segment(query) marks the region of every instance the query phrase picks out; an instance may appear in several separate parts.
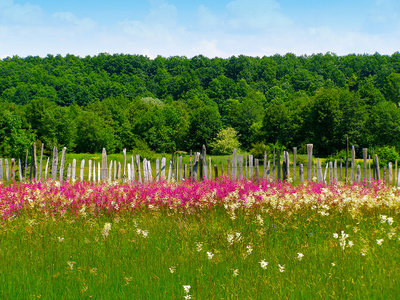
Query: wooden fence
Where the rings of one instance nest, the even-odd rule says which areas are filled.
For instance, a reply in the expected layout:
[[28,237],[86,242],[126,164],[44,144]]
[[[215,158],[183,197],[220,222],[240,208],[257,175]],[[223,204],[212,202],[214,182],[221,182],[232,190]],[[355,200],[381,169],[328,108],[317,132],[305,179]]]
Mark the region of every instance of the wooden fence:
[[[108,181],[135,182],[144,183],[164,181],[169,182],[187,180],[195,181],[203,179],[215,179],[222,176],[235,180],[248,180],[261,181],[287,180],[297,183],[303,183],[305,178],[309,181],[324,182],[330,184],[340,181],[360,183],[364,180],[368,183],[381,179],[382,170],[379,169],[379,160],[376,154],[369,155],[366,148],[362,149],[363,157],[363,166],[356,165],[354,145],[352,149],[350,167],[350,176],[348,176],[348,160],[344,163],[341,159],[327,162],[326,166],[322,166],[319,158],[313,161],[312,157],[313,149],[313,144],[307,144],[307,172],[305,177],[303,163],[297,164],[297,147],[293,148],[291,163],[289,153],[283,150],[282,157],[279,150],[273,151],[272,163],[268,158],[266,152],[260,170],[260,161],[251,155],[238,155],[236,149],[233,152],[232,156],[227,159],[226,169],[221,165],[212,164],[211,158],[207,159],[206,147],[204,145],[201,152],[190,152],[189,164],[183,164],[183,155],[173,154],[167,165],[167,158],[157,159],[153,164],[145,158],[141,159],[139,154],[127,158],[126,149],[123,150],[123,161],[108,160],[106,150],[103,148],[101,161],[88,160],[87,163],[83,158],[80,164],[75,159],[65,167],[65,161],[66,147],[63,148],[59,157],[58,149],[54,146],[51,162],[49,157],[43,162],[44,145],[42,145],[39,166],[36,151],[36,147],[34,143],[31,153],[30,165],[28,167],[29,150],[26,151],[25,167],[23,168],[20,158],[18,162],[18,169],[16,159],[0,159],[0,180],[7,183],[16,181],[23,182],[34,180],[38,181],[50,179],[56,180],[100,182]],[[394,163],[390,162],[384,167],[382,180],[386,183],[400,187],[400,170],[397,169],[397,159]],[[85,171],[86,162],[88,166],[88,172]]]

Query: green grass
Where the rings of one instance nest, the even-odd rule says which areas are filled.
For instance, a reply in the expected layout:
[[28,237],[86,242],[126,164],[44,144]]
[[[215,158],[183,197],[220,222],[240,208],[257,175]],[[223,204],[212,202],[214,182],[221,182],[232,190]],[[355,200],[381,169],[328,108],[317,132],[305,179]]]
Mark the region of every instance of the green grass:
[[[70,217],[55,219],[33,214],[19,216],[10,223],[4,223],[0,232],[0,297],[6,299],[182,299],[185,294],[182,285],[190,285],[191,299],[397,299],[400,283],[400,259],[398,229],[398,211],[362,210],[356,215],[332,209],[329,216],[323,216],[315,210],[307,209],[291,212],[266,207],[245,209],[237,208],[234,215],[220,206],[207,210],[190,209],[186,212],[166,209],[143,209],[134,214],[104,215],[98,218]],[[350,235],[345,242],[352,241],[354,246],[342,249],[333,235],[342,231]],[[380,222],[379,214],[391,215],[394,219],[393,225]],[[108,237],[103,237],[102,230],[107,222],[112,223]],[[227,242],[228,233],[235,236],[233,243]],[[269,263],[266,269],[260,268],[262,259]],[[376,239],[384,238],[382,245],[378,245]],[[278,264],[284,265],[284,272],[280,272]],[[208,258],[207,251],[214,254],[213,259]],[[297,259],[299,253],[305,254],[302,260]],[[148,237],[143,237],[142,231],[148,231]],[[394,233],[392,237],[388,238],[388,233]]]

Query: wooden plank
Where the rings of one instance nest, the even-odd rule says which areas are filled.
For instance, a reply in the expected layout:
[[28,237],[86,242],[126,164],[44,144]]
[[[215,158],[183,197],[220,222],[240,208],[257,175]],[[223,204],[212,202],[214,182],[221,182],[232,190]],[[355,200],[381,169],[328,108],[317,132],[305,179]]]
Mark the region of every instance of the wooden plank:
[[271,177],[272,177],[272,181],[275,181],[276,167],[276,150],[274,146],[273,151],[273,159],[272,164],[273,164],[272,168],[272,172]]
[[337,161],[335,158],[334,163],[334,178],[335,182],[338,182],[338,178],[337,167]]
[[259,160],[257,159],[255,159],[255,178],[256,182],[259,182],[260,177],[259,174]]
[[[56,180],[57,176],[58,162],[58,150],[55,145],[53,149],[52,166],[52,180]],[[26,167],[25,169],[25,180],[26,178]]]
[[126,180],[126,168],[127,164],[126,153],[126,148],[124,148],[123,151],[124,161],[123,172],[122,176],[122,180],[125,184]]
[[84,180],[84,171],[85,163],[85,159],[82,159],[80,169],[80,181],[83,182]]
[[234,148],[232,158],[232,173],[231,177],[233,181],[237,180],[237,152],[236,148]]
[[140,166],[140,155],[138,154],[135,156],[136,160],[136,164],[137,174],[138,174],[137,178],[140,184],[141,182],[142,184],[142,180]]
[[396,187],[399,187],[400,185],[400,170],[399,168],[397,176]]
[[249,177],[248,177],[250,181],[253,180],[253,155],[249,154]]
[[277,180],[281,180],[281,175],[280,160],[280,150],[277,150],[277,159],[276,163],[277,173]]
[[267,181],[270,181],[270,162],[268,159],[267,169],[267,173],[266,177]]
[[284,182],[287,178],[287,168],[286,155],[286,151],[284,151],[283,154],[282,169],[282,178]]
[[303,169],[303,164],[300,163],[299,166],[299,177],[300,183],[303,183],[304,182]]
[[67,169],[66,181],[69,182],[71,178],[71,163],[69,163]]
[[131,170],[131,165],[129,162],[127,165],[127,174],[128,172],[127,178],[128,182],[131,182],[132,178],[131,175],[132,177]]
[[41,152],[40,163],[38,175],[38,180],[41,181],[42,177],[42,165],[43,155],[44,149],[44,145],[42,142]]
[[351,176],[350,174],[351,181],[354,181],[355,177],[354,179],[355,165],[355,148],[356,147],[352,146],[352,155],[351,160],[352,158],[351,163]]
[[[25,174],[24,178],[25,182],[27,178],[28,166],[28,156],[29,152],[27,148],[26,150],[25,165]],[[56,178],[53,179],[56,180]]]
[[380,176],[379,165],[379,159],[377,154],[375,154],[376,171],[377,176],[377,180],[380,180]]
[[134,162],[134,158],[132,154],[131,159],[131,182],[133,183],[135,180],[135,171]]
[[171,181],[172,169],[172,164],[173,166],[172,161],[172,159],[170,162],[168,174],[168,183],[172,182]]
[[327,183],[326,179],[327,175],[328,165],[329,165],[327,162],[326,167],[324,173],[324,175],[323,179],[324,183]]
[[107,168],[108,167],[107,156],[107,152],[105,148],[103,148],[102,151],[102,157],[101,174],[101,179],[102,181],[106,181],[107,180],[109,176]]
[[[29,180],[32,181],[32,179],[35,179],[35,175],[36,171],[35,167],[36,161],[36,147],[35,143],[33,143],[32,148],[32,154],[30,167]],[[8,179],[7,180],[8,182]]]
[[397,165],[397,158],[395,161],[395,184],[397,181],[397,168],[398,170]]
[[184,179],[187,180],[188,178],[188,165],[186,164],[184,164]]
[[212,178],[212,166],[211,157],[209,157],[209,168],[208,166],[209,173],[209,177],[208,177],[210,181]]
[[307,144],[307,149],[308,161],[307,176],[307,180],[310,181],[312,180],[311,175],[312,156],[313,150],[313,144]]
[[117,162],[118,161],[114,160],[114,181],[118,180],[117,179],[117,171],[118,173],[117,166]]
[[203,176],[202,180],[205,179],[207,179],[207,165],[206,152],[206,148],[204,144],[203,143],[202,150],[202,160],[203,158],[202,164]]
[[6,179],[5,177],[7,184],[9,181],[9,165],[7,157],[5,160],[5,169]]
[[160,162],[158,158],[156,160],[156,182],[159,182],[160,181],[159,170],[159,166]]
[[371,157],[372,156],[368,155],[368,169],[369,167],[368,176],[368,183],[371,183],[371,178],[372,180],[371,175]]
[[230,173],[231,175],[230,168],[231,161],[229,156],[227,159],[227,178],[230,179]]
[[357,164],[356,171],[356,183],[359,184],[360,184],[361,178],[361,168],[359,164]]
[[98,162],[97,174],[98,182],[101,182],[101,164],[102,163]]
[[245,162],[244,160],[245,164],[245,180],[249,179],[248,178],[248,163],[247,154],[245,151]]
[[329,184],[331,184],[332,186],[333,182],[333,164],[331,160],[329,163]]
[[166,177],[165,176],[166,160],[166,159],[164,156],[161,161],[161,181],[165,181]]
[[93,162],[93,182],[96,183],[96,165],[94,161]]
[[175,177],[176,182],[178,182],[179,176],[179,172],[180,168],[179,163],[179,155],[177,152],[176,157],[176,179]]
[[390,185],[393,184],[393,169],[392,162],[389,162],[388,166],[389,172],[389,183]]
[[118,162],[117,167],[117,180],[121,180],[121,179],[122,175],[121,177],[122,169],[121,162]]
[[11,181],[14,182],[15,182],[15,159],[13,158],[11,158]]
[[142,164],[143,162],[143,181],[144,183],[148,183],[148,172],[147,167],[148,169],[147,160],[148,159],[144,158]]
[[75,182],[76,180],[76,159],[73,159],[72,164],[72,182]]
[[[183,161],[182,163],[183,158],[181,154],[179,159],[180,167],[180,181],[182,182],[184,178],[183,175]],[[211,164],[211,157],[210,159],[210,166]],[[211,178],[211,176],[208,177]]]
[[317,182],[320,183],[323,181],[322,171],[321,162],[320,164],[320,160],[321,159],[317,158]]
[[88,169],[89,167],[88,176],[88,182],[91,182],[92,176],[92,160],[89,160],[88,163]]
[[218,169],[217,165],[214,165],[214,168],[215,180],[219,179],[218,178]]
[[243,155],[239,155],[238,157],[239,167],[239,180],[243,180]]
[[297,158],[297,147],[293,147],[293,182],[296,182],[297,177],[296,179],[297,174],[295,173],[297,172],[296,168]]
[[23,180],[23,173],[21,159],[19,159],[19,181],[22,182]]
[[108,171],[108,181],[111,182],[112,180],[112,174],[113,162],[114,161],[110,160]]
[[[172,166],[172,170],[171,177],[174,178],[175,178],[175,165],[174,167],[175,163],[175,155],[173,151],[172,154],[172,162],[171,160]],[[170,182],[171,178],[169,178],[168,182]]]
[[368,151],[367,148],[363,148],[362,150],[363,156],[363,172],[364,170],[363,176],[365,179],[366,181],[367,177],[367,155]]
[[45,170],[45,180],[47,180],[48,170],[49,163],[50,157],[48,157]]
[[61,162],[60,167],[60,179],[58,180],[63,181],[63,174],[64,170],[65,158],[66,147],[63,147],[62,152]]
[[263,175],[262,180],[265,181],[266,181],[267,173],[267,155],[265,151],[264,153],[263,168]]
[[198,167],[199,163],[198,159],[199,161],[199,153],[197,152],[194,153],[193,167],[192,176],[193,176],[192,181],[197,181]]
[[288,151],[286,151],[286,162],[287,164],[286,169],[287,167],[286,173],[288,179],[290,176],[290,156]]
[[153,178],[152,173],[151,163],[149,159],[147,162],[147,168],[148,182],[153,182]]

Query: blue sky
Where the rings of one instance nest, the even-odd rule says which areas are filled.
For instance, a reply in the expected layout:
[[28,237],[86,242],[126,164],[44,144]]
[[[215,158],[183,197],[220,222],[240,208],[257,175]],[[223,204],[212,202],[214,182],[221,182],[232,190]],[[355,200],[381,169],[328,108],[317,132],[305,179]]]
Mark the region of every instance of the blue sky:
[[81,56],[94,55],[104,52],[112,53],[142,54],[153,58],[159,55],[167,57],[176,55],[191,57],[198,55],[227,58],[234,55],[267,56],[291,52],[297,55],[332,52],[338,55],[372,53],[391,54],[400,50],[400,0],[308,0],[229,0],[225,1],[173,0],[115,0],[111,1],[73,0],[0,0],[0,58],[16,55],[23,57],[30,55],[43,57],[49,54],[72,54]]

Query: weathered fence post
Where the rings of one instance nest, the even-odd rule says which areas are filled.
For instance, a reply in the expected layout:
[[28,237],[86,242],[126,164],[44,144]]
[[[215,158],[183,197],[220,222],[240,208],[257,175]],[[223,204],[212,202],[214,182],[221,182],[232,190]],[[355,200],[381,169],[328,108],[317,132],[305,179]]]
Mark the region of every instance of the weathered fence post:
[[11,158],[11,181],[14,182],[15,180],[15,159],[13,158]]
[[282,179],[284,182],[287,178],[287,168],[286,155],[286,151],[284,151],[283,154],[282,169]]
[[206,148],[204,144],[203,143],[202,150],[202,176],[201,180],[207,179],[207,167],[206,152]]
[[139,183],[142,183],[141,173],[140,166],[140,155],[138,154],[135,156],[136,160],[136,167],[138,174],[137,178],[138,178]]
[[3,178],[3,160],[4,159],[0,158],[0,179],[2,182]]
[[325,168],[324,175],[323,179],[324,183],[328,183],[326,181],[328,166],[329,168],[329,163],[327,163]]
[[172,166],[173,164],[171,159],[170,161],[168,173],[168,177],[167,182],[169,183],[171,182],[172,170],[173,167]]
[[377,180],[380,180],[380,176],[379,165],[379,161],[378,156],[379,155],[375,154],[376,170],[377,176]]
[[352,146],[352,155],[351,160],[352,158],[351,163],[351,176],[350,174],[351,181],[354,181],[355,164],[355,148],[356,147]]
[[208,167],[209,171],[209,180],[213,179],[212,178],[212,166],[211,157],[209,157],[209,169]]
[[232,174],[231,179],[235,181],[237,178],[237,151],[235,147],[233,151],[232,162]]
[[156,160],[156,182],[159,182],[160,181],[159,166],[160,162],[158,157]]
[[253,180],[253,155],[249,154],[249,176],[248,178],[250,181]]
[[69,163],[67,168],[67,172],[66,181],[69,182],[71,177],[71,163]]
[[230,171],[230,163],[231,165],[230,157],[228,157],[227,162],[227,177],[229,180],[231,172]]
[[246,181],[248,178],[248,168],[247,170],[248,163],[247,156],[247,152],[245,152],[245,162],[244,160],[245,165],[245,169],[244,172],[245,170],[244,176]]
[[89,167],[88,174],[88,182],[91,182],[92,174],[92,160],[89,160],[88,163],[88,169]]
[[239,180],[242,180],[243,178],[243,155],[239,155],[238,157],[239,173]]
[[131,182],[133,183],[135,180],[135,173],[134,158],[132,154],[131,159]]
[[392,185],[393,181],[393,173],[392,162],[389,162],[388,165],[388,178],[389,176],[388,180],[389,185]]
[[337,166],[337,161],[335,158],[334,163],[334,178],[335,182],[338,182]]
[[[58,162],[58,150],[55,145],[53,149],[52,166],[52,180],[56,180],[57,176]],[[25,170],[25,180],[26,178],[26,168]]]
[[277,180],[280,180],[281,178],[281,170],[280,163],[281,165],[280,160],[280,150],[277,150],[277,165],[276,163],[277,169]]
[[268,159],[267,169],[267,173],[266,177],[267,181],[270,181],[270,162]]
[[85,159],[82,159],[80,169],[80,181],[83,182],[84,180],[84,173]]
[[[31,180],[36,178],[36,145],[37,144],[33,143],[32,148],[32,156],[30,170],[29,179]],[[7,180],[8,182],[8,177]]]
[[297,169],[296,171],[297,155],[297,147],[293,147],[293,182],[295,182],[297,178],[296,179],[296,175]]
[[111,182],[113,178],[112,179],[112,174],[113,162],[114,161],[110,160],[108,171],[108,181]]
[[65,161],[65,157],[66,147],[63,147],[62,152],[61,162],[60,167],[60,181],[63,181],[63,174]]
[[303,169],[303,164],[300,164],[299,167],[299,175],[300,183],[303,183],[304,182]]
[[368,183],[371,183],[371,178],[372,180],[371,175],[371,158],[369,154],[368,159],[369,170],[368,173],[369,171],[368,176]]
[[266,181],[267,173],[267,155],[265,151],[264,153],[263,168],[263,181]]
[[22,182],[23,180],[22,167],[21,163],[21,159],[19,159],[19,181]]
[[[183,159],[182,154],[179,159],[180,161],[180,181],[183,181],[184,177],[183,170]],[[209,158],[210,160],[210,173],[211,171],[211,158]],[[209,177],[211,180],[211,173]]]
[[312,178],[310,177],[312,176],[311,173],[312,158],[313,148],[313,144],[307,144],[308,163],[307,174],[307,180],[310,181],[311,181]]
[[317,158],[317,182],[320,183],[323,181],[322,173],[322,169],[321,165],[320,160],[321,159]]
[[148,167],[147,160],[148,159],[144,158],[142,164],[143,162],[143,181],[144,183],[148,183]]
[[259,182],[259,160],[257,159],[255,159],[255,178],[256,182]]
[[75,182],[76,180],[76,159],[73,159],[72,164],[72,182]]
[[276,152],[275,148],[273,148],[273,160],[272,164],[273,164],[272,168],[272,172],[271,177],[272,175],[272,181],[276,180],[275,179],[275,175],[276,159],[276,155],[275,151]]
[[24,181],[28,180],[27,179],[28,162],[28,148],[26,151],[25,169],[24,171],[25,176],[24,177]]
[[6,178],[6,182],[9,182],[9,168],[8,159],[5,159],[5,168]]
[[161,181],[165,181],[166,177],[165,176],[166,160],[166,159],[164,156],[161,161]]
[[43,155],[44,149],[44,145],[42,142],[41,152],[40,163],[38,175],[38,180],[41,180],[42,178],[42,165]]
[[215,180],[219,179],[218,178],[218,169],[217,165],[214,165],[214,168]]
[[395,181],[396,183],[398,178],[397,173],[397,158],[395,161]]
[[366,181],[367,177],[367,154],[368,152],[367,148],[363,148],[362,150],[363,156],[363,176],[365,179]]
[[329,184],[331,184],[332,186],[333,182],[333,164],[331,160],[329,163]]
[[123,179],[122,177],[124,184],[126,181],[126,168],[127,164],[126,155],[126,148],[123,149],[124,162],[123,177]]
[[[50,157],[48,157],[45,170],[45,180],[47,180],[48,169],[49,161]],[[22,174],[21,175],[22,177]]]
[[148,182],[153,182],[153,178],[152,173],[151,163],[149,159],[147,162],[147,168]]

